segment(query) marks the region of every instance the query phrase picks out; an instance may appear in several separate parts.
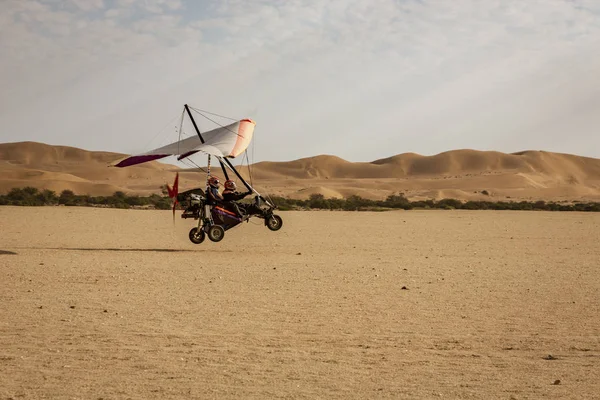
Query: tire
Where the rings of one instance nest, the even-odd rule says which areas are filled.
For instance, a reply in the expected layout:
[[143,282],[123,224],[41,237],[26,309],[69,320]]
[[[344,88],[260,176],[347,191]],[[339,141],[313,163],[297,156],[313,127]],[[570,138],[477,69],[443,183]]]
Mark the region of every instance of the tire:
[[278,215],[272,214],[274,215],[269,216],[265,221],[266,227],[272,231],[277,231],[282,228],[283,223],[282,218]]
[[196,233],[198,228],[194,226],[189,232],[189,238],[192,243],[197,244],[201,244],[205,239],[205,233],[202,229],[197,235]]
[[208,231],[208,236],[210,240],[214,242],[218,242],[222,240],[225,234],[225,231],[223,227],[219,225],[212,225]]

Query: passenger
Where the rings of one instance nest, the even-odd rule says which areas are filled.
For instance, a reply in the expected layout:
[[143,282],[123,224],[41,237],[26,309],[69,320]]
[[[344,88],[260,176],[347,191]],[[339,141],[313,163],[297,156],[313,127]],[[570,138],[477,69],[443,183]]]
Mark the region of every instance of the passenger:
[[224,201],[223,197],[219,192],[220,180],[215,176],[211,176],[208,180],[208,184],[206,192],[206,196],[208,201],[207,203],[211,205],[216,205],[221,203]]

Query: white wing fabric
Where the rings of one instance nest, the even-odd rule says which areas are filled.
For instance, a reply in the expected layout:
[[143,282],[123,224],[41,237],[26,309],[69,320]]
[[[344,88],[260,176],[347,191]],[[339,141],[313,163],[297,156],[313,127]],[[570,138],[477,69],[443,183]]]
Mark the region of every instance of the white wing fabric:
[[211,130],[201,134],[205,143],[201,142],[200,137],[196,136],[190,137],[180,141],[172,143],[145,153],[129,157],[119,162],[115,167],[126,167],[155,160],[174,155],[177,155],[179,160],[189,156],[200,151],[214,156],[221,157],[235,158],[246,150],[251,141],[256,123],[249,119],[244,119],[234,123]]

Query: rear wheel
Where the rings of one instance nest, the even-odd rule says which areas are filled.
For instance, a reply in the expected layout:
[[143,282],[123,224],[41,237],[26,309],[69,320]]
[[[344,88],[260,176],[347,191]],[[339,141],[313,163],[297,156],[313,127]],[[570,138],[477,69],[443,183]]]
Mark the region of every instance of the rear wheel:
[[218,242],[222,240],[224,236],[225,232],[224,228],[222,226],[218,225],[212,225],[208,231],[208,236],[210,240],[214,242]]
[[278,215],[274,214],[268,217],[267,216],[266,223],[267,227],[272,231],[277,231],[282,228],[283,221],[282,223],[282,218]]
[[198,227],[193,227],[189,232],[189,238],[191,242],[195,244],[199,244],[203,242],[205,239],[205,232],[202,230],[198,231]]

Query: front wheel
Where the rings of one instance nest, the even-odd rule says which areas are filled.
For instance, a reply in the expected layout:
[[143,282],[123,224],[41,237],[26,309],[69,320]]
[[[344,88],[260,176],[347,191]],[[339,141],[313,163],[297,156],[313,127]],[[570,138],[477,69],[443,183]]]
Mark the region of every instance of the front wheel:
[[278,215],[273,214],[266,219],[266,226],[272,231],[277,231],[281,228],[283,223],[282,218]]
[[193,227],[189,232],[189,238],[192,243],[197,244],[201,244],[205,239],[205,232],[202,230],[198,231],[197,227]]
[[225,232],[224,228],[222,226],[218,225],[212,225],[208,231],[208,236],[210,240],[214,242],[218,242],[222,240],[224,236]]

